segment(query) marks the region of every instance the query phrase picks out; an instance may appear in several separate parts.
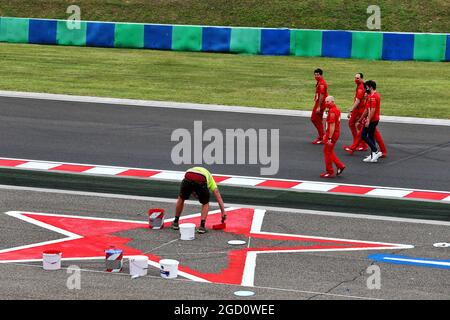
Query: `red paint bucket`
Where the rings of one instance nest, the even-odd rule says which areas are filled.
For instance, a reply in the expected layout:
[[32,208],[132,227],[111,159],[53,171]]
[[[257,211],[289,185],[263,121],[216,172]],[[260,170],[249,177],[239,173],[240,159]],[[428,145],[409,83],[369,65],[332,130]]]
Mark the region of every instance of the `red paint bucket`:
[[151,208],[153,209],[149,209],[148,213],[149,219],[149,228],[152,229],[162,229],[164,226],[164,209],[160,208]]
[[106,266],[106,271],[109,272],[121,272],[123,268],[123,252],[121,249],[111,248],[105,251],[106,256],[105,260]]

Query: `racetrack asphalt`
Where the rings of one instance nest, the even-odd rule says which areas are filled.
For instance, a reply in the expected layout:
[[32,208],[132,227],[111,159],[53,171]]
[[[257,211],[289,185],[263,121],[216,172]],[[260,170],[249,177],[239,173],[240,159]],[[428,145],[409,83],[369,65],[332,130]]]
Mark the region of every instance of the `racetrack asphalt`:
[[[320,299],[449,299],[450,280],[447,269],[441,269],[378,263],[381,270],[381,289],[368,290],[366,281],[370,275],[365,270],[374,263],[367,256],[379,251],[340,252],[284,253],[257,255],[255,276],[255,286],[250,288],[232,285],[198,283],[180,277],[174,280],[161,279],[158,269],[149,268],[149,276],[131,280],[126,266],[123,273],[113,274],[104,272],[104,261],[79,261],[63,262],[63,269],[75,264],[82,268],[80,290],[70,290],[65,286],[69,275],[65,269],[51,272],[41,270],[40,263],[0,264],[0,299],[96,299],[203,300],[207,299],[230,300],[243,299],[232,295],[236,290],[250,290],[255,292],[255,296],[245,299],[273,300],[284,299],[295,300]],[[312,215],[300,212],[286,212],[282,210],[268,210],[263,222],[261,231],[414,245],[414,249],[396,250],[383,250],[379,253],[392,253],[424,258],[447,259],[449,248],[435,248],[432,244],[450,239],[450,228],[446,225],[434,225],[401,221],[368,220],[358,217]],[[165,207],[167,218],[173,217],[174,203],[95,196],[0,189],[0,250],[12,247],[61,238],[58,234],[4,214],[8,211],[25,211],[146,221],[145,212],[151,207]],[[204,235],[198,235],[194,241],[178,241],[155,250],[155,254],[180,260],[191,267],[210,272],[219,271],[225,260],[221,254],[208,254],[212,251],[226,250],[229,235],[219,231],[211,231]],[[138,249],[147,249],[179,238],[178,232],[170,229],[155,230],[142,229],[124,232],[119,235],[134,238],[128,245]],[[187,204],[184,214],[196,213],[200,209],[198,204]],[[278,241],[276,245],[287,244]]]
[[[203,131],[216,127],[225,135],[225,129],[280,129],[280,153],[278,178],[320,181],[319,174],[324,170],[323,147],[310,144],[315,137],[314,129],[308,118],[269,115],[171,109],[75,102],[67,102],[1,97],[0,102],[0,136],[0,155],[4,157],[132,167],[136,167],[182,171],[193,165],[175,165],[171,159],[171,150],[178,143],[171,141],[171,134],[175,129],[184,128],[193,133],[194,120],[203,120]],[[350,157],[341,147],[350,142],[350,133],[345,118],[341,126],[341,137],[336,147],[336,153],[347,166],[343,176],[334,181],[341,183],[449,191],[450,172],[447,168],[450,157],[450,127],[411,124],[380,123],[379,128],[388,147],[389,157],[374,165],[361,162],[366,153],[358,153]],[[209,165],[210,170],[217,174],[260,176],[260,170],[264,165]]]

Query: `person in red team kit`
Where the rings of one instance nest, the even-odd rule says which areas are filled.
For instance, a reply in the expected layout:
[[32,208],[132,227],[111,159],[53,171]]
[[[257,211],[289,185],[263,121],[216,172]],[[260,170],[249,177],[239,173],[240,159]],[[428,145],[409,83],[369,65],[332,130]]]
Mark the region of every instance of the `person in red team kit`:
[[324,142],[322,141],[324,134],[323,115],[325,108],[325,103],[324,105],[325,100],[328,95],[327,90],[327,85],[323,77],[323,70],[319,69],[314,70],[314,75],[317,82],[316,84],[316,88],[314,100],[315,103],[312,112],[311,117],[311,121],[316,128],[318,133],[317,138],[311,143],[316,144],[321,144]]
[[377,86],[375,81],[370,80],[365,83],[366,88],[370,91],[368,98],[367,107],[368,113],[366,122],[362,131],[362,137],[366,142],[369,146],[371,150],[371,154],[362,161],[366,162],[377,162],[380,157],[382,156],[382,152],[378,150],[375,141],[374,137],[375,131],[380,119],[380,104],[381,99],[380,96],[376,90]]
[[[356,138],[351,146],[344,146],[345,151],[351,155],[357,150],[361,147],[361,143],[365,145],[362,135],[362,129],[365,125],[367,119],[368,111],[368,96],[371,91],[365,88],[364,98],[362,100],[364,107],[364,111],[356,122],[356,127],[358,130]],[[382,154],[381,158],[387,158],[387,149],[382,136],[381,136],[380,132],[377,127],[375,130],[374,137],[375,141],[378,145]],[[363,150],[358,150],[361,151]]]
[[[368,111],[368,93],[366,92],[364,96],[364,100],[365,109],[362,115],[359,120],[358,120],[356,125],[358,128],[361,127],[361,130],[358,131],[358,135],[357,138],[351,146],[347,146],[343,148],[351,155],[355,152],[357,148],[363,141],[362,133],[362,129],[365,125],[367,119]],[[382,137],[377,127],[374,134],[374,138],[380,149],[382,153],[381,159],[382,158],[386,158],[387,156],[387,149],[385,145]]]
[[340,132],[340,118],[341,114],[340,111],[335,104],[334,96],[328,96],[325,100],[325,107],[328,111],[326,122],[327,126],[325,135],[323,136],[324,150],[324,155],[326,168],[326,172],[320,174],[320,177],[325,178],[331,178],[335,177],[334,172],[333,163],[337,166],[337,174],[335,175],[340,175],[346,167],[339,159],[334,153],[334,149],[335,145],[339,138]]
[[[357,86],[355,95],[354,99],[354,103],[348,115],[349,120],[348,124],[353,137],[353,142],[352,146],[354,146],[357,140],[359,140],[360,134],[361,129],[362,131],[362,125],[357,126],[358,121],[361,117],[364,112],[365,108],[365,103],[364,99],[365,91],[364,82],[364,78],[362,73],[357,73],[355,76],[355,82]],[[368,148],[364,141],[360,140],[360,142],[356,145],[355,149],[358,151],[366,151]],[[344,149],[346,150],[351,146],[344,146]]]

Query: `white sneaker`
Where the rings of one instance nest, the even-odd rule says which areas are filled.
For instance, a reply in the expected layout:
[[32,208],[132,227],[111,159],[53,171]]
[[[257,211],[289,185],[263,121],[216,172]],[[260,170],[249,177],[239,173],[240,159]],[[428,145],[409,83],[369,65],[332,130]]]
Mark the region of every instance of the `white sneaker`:
[[372,151],[371,158],[369,161],[369,162],[374,163],[378,162],[378,160],[379,156],[382,156],[377,154],[381,153],[379,152],[373,153]]
[[363,162],[371,162],[372,160],[372,154],[368,155],[367,157],[363,159]]
[[383,155],[381,151],[377,151],[375,154],[375,159],[377,160]]

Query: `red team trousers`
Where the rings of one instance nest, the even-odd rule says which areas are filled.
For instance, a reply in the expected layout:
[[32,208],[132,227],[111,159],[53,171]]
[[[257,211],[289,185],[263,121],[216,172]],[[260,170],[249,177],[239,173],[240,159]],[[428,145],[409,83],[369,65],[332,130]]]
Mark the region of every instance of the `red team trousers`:
[[341,169],[345,167],[345,166],[335,154],[334,150],[335,144],[336,143],[334,143],[329,142],[324,144],[324,154],[326,169],[327,173],[334,174],[333,163],[337,166],[336,167]]
[[[367,146],[365,142],[361,139],[360,139],[363,126],[361,123],[358,128],[356,125],[357,121],[361,116],[365,110],[361,111],[363,112],[356,110],[352,112],[351,113],[350,118],[348,123],[353,139],[352,150],[354,145],[355,146],[354,150],[355,149],[359,147],[367,148]],[[356,142],[357,141],[360,141],[357,145]]]
[[318,107],[315,106],[313,109],[311,116],[311,121],[316,128],[318,133],[318,139],[322,139],[324,135],[323,113],[323,109],[318,115],[316,112]]

